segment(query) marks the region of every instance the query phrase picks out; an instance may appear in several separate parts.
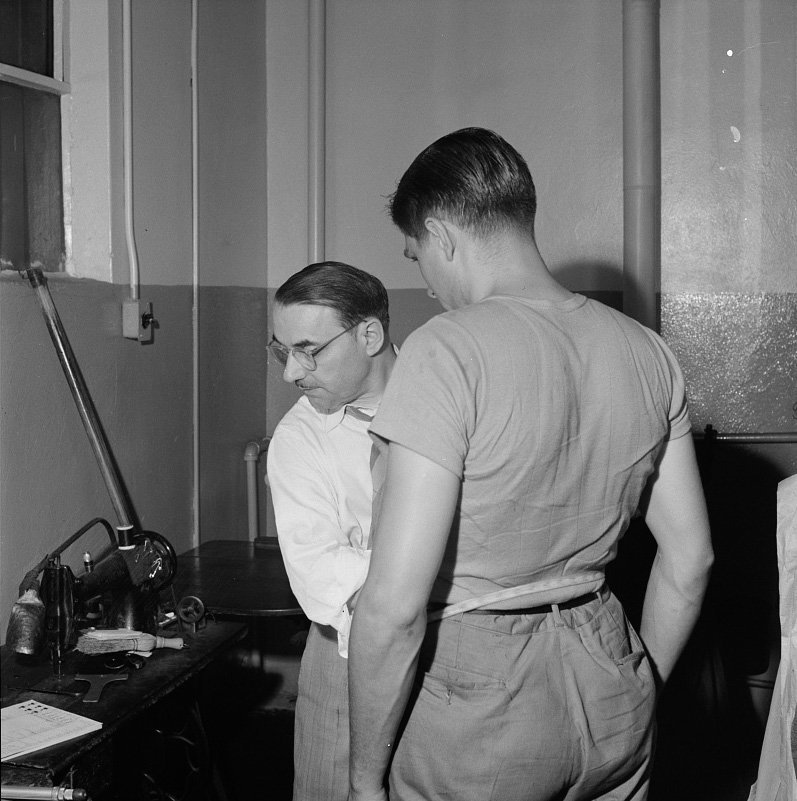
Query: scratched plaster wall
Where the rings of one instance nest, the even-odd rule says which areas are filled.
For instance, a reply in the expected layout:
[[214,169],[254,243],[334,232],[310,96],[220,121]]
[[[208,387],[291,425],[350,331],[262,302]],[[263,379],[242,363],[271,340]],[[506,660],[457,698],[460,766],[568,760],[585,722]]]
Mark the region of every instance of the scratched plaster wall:
[[693,428],[702,429],[709,423],[720,433],[797,431],[797,293],[692,293],[665,295],[662,299],[662,330],[683,366],[688,387]]
[[695,428],[711,423],[720,432],[796,431],[797,425],[797,146],[794,133],[797,128],[797,5],[790,0],[681,0],[662,4],[661,24],[662,118],[662,330],[682,362],[686,371]]
[[[694,429],[710,425],[723,434],[797,431],[797,146],[794,135],[797,125],[797,5],[791,0],[678,0],[661,4],[662,121],[662,332],[675,351],[685,371]],[[684,774],[696,777],[691,784],[700,798],[733,798],[728,778],[737,775],[744,799],[755,772],[779,657],[777,566],[775,547],[777,482],[797,472],[797,444],[699,443],[715,548],[715,567],[701,622],[702,643],[722,667],[720,710],[731,710],[720,728],[705,727],[694,713],[702,699],[685,689],[683,708],[672,715],[672,730],[680,732],[672,749],[671,777],[662,780],[663,798],[679,796]],[[726,768],[713,775],[707,769],[713,753],[725,755]],[[730,624],[727,609],[735,610]]]

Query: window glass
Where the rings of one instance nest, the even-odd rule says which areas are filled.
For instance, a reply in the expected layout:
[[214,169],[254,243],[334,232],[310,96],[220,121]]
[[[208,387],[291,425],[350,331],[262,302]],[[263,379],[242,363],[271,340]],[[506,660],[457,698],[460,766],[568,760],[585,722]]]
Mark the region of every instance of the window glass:
[[60,98],[56,95],[0,81],[0,268],[22,270],[36,263],[48,271],[63,270],[65,259],[64,217],[62,182]]
[[49,77],[54,77],[53,70],[53,0],[0,0],[0,62]]

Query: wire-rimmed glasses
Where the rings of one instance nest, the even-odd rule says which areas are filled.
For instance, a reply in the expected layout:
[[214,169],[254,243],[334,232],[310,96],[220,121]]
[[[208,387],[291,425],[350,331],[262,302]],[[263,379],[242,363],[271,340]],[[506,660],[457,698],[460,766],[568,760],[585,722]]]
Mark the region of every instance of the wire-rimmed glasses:
[[283,367],[286,365],[290,354],[294,357],[301,367],[308,371],[313,371],[317,368],[316,357],[319,353],[337,339],[355,328],[361,321],[357,322],[333,337],[325,343],[315,348],[309,350],[298,348],[287,348],[276,340],[273,336],[267,347],[271,353]]

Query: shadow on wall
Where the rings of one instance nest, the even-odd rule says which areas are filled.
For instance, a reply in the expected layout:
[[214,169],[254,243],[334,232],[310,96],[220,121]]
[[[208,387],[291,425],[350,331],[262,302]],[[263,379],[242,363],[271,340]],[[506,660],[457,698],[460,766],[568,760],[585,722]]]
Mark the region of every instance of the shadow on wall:
[[[756,777],[772,684],[779,659],[777,555],[776,551],[777,483],[786,477],[774,458],[733,445],[704,440],[696,443],[709,510],[716,561],[701,618],[677,669],[660,700],[658,753],[650,799],[654,801],[676,798],[689,801],[745,801]],[[638,626],[645,586],[656,545],[644,524],[636,520],[621,542],[619,554],[608,575],[610,584],[625,604],[634,625]],[[755,685],[768,686],[763,704]]]
[[[596,287],[622,287],[622,271],[620,265],[608,262],[581,260],[550,268],[553,276],[568,289],[600,301],[613,308],[622,310],[622,289],[581,289],[585,286]],[[400,346],[410,333],[444,310],[437,300],[429,297],[425,289],[389,289],[390,311],[390,329],[392,341]]]
[[[556,280],[572,292],[576,292],[592,299],[597,300],[617,310],[622,311],[623,298],[622,291],[623,282],[622,267],[619,263],[604,261],[578,260],[551,267],[551,273]],[[585,290],[584,287],[593,287]]]

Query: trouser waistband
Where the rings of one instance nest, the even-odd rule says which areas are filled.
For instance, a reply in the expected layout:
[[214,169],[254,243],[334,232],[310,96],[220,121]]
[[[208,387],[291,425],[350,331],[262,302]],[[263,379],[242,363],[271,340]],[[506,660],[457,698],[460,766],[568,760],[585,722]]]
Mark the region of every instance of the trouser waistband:
[[[603,588],[557,604],[547,604],[530,607],[507,609],[500,609],[480,608],[460,613],[468,615],[518,615],[549,614],[556,607],[560,610],[567,610],[579,607],[602,597]],[[443,608],[446,604],[432,603],[426,608],[430,611]]]

